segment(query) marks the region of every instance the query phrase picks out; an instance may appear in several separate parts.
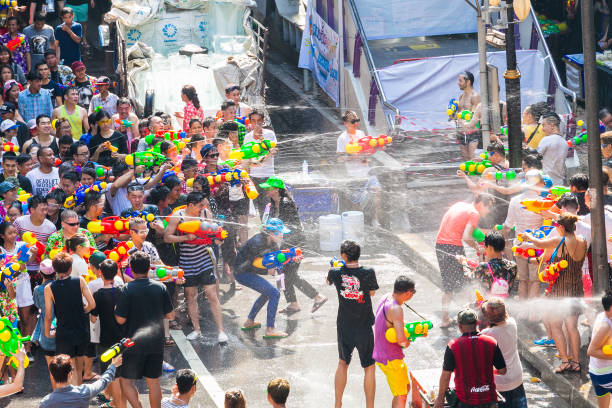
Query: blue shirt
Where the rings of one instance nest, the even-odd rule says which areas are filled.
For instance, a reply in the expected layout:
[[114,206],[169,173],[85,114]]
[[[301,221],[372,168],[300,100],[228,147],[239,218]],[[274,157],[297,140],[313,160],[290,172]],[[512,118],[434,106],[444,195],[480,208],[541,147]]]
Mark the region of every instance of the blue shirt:
[[18,98],[19,112],[26,123],[31,119],[36,119],[38,115],[45,114],[51,117],[53,109],[51,98],[48,90],[41,88],[39,92],[35,94],[32,94],[29,89],[20,92]]
[[[55,32],[55,39],[59,42],[60,52],[61,64],[69,66],[76,61],[81,61],[81,57],[80,44],[77,44],[66,32],[61,29],[63,23],[56,27]],[[80,23],[73,22],[71,29],[75,35],[82,38],[82,27]]]

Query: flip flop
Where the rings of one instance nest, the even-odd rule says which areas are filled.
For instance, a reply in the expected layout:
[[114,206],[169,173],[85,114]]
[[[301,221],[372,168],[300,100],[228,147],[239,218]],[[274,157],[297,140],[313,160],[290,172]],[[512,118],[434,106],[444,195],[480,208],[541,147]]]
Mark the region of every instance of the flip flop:
[[315,302],[311,310],[311,313],[313,313],[317,311],[321,306],[327,302],[328,298],[324,297],[321,301],[317,302]]
[[264,335],[263,338],[266,339],[280,339],[288,337],[288,334],[282,334],[284,335],[277,334],[279,335]]
[[257,322],[252,325],[247,327],[241,327],[241,330],[244,331],[248,331],[260,328],[261,327],[261,323]]

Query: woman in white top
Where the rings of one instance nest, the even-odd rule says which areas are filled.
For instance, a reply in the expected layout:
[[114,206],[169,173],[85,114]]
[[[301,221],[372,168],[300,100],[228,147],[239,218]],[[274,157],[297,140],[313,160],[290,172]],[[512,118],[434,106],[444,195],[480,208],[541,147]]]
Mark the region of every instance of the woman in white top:
[[506,362],[507,371],[505,375],[494,375],[496,388],[506,400],[504,403],[498,402],[498,408],[527,408],[527,402],[522,377],[522,367],[517,347],[517,325],[514,318],[509,318],[505,306],[504,299],[494,297],[482,304],[483,311],[488,320],[490,327],[483,330],[481,333],[495,338]]

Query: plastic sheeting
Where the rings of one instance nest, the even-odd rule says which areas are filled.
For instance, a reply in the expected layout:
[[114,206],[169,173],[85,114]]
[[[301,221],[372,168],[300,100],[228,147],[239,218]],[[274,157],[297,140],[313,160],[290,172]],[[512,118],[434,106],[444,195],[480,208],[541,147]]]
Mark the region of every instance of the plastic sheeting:
[[364,27],[365,33],[368,40],[407,37],[441,35],[463,33],[472,33],[477,31],[476,11],[462,0],[354,0]]
[[[457,98],[460,93],[457,84],[458,75],[465,70],[472,72],[475,77],[475,89],[480,90],[478,64],[478,53],[430,58],[405,62],[379,70],[381,85],[389,102],[398,107],[405,118],[402,122],[402,129],[415,130],[448,128],[446,109],[448,102],[451,98]],[[547,92],[548,75],[543,58],[538,50],[518,50],[517,55],[517,62],[521,77],[521,103],[523,107],[533,103],[546,100]],[[493,52],[487,54],[487,61],[498,68],[500,91],[500,100],[505,100],[505,82],[503,75],[506,68],[505,52]]]

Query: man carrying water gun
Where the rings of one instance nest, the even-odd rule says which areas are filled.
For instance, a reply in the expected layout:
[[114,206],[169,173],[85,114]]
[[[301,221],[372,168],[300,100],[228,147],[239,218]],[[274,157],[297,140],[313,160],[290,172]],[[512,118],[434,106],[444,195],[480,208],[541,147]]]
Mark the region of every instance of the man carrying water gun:
[[[406,407],[407,394],[410,389],[407,367],[404,359],[403,348],[407,348],[410,344],[410,340],[405,337],[402,304],[411,299],[416,292],[414,281],[405,275],[400,275],[395,279],[393,293],[385,296],[379,304],[376,314],[374,329],[374,346],[373,357],[377,365],[385,375],[393,396],[392,407],[397,408]],[[386,337],[386,333],[389,328],[395,328],[397,341],[391,344]]]

